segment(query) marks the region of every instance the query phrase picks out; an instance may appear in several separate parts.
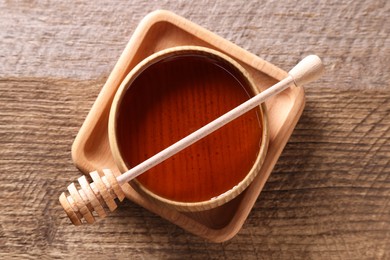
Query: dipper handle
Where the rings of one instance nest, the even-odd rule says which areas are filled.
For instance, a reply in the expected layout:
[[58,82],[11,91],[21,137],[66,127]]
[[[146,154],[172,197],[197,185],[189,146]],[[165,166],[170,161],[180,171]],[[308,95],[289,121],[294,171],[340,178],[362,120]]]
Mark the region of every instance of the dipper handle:
[[324,72],[325,71],[324,66],[321,60],[318,56],[314,55],[310,55],[306,57],[295,66],[289,71],[289,75],[294,79],[294,84],[298,87],[304,85],[308,83],[316,80],[320,77],[321,77]]
[[121,175],[117,179],[119,184],[122,185],[128,182],[167,159],[189,146],[215,131],[233,120],[249,111],[255,107],[258,106],[270,97],[279,93],[294,84],[298,86],[308,83],[320,77],[324,71],[324,67],[320,58],[315,55],[309,55],[301,61],[291,70],[286,78],[236,107],[204,126],[168,147],[129,170]]

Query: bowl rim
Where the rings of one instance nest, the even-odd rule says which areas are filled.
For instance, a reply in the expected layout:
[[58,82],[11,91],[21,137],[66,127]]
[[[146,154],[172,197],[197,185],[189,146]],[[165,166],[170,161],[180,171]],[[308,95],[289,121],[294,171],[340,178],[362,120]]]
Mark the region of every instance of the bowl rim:
[[[238,62],[226,55],[216,50],[204,47],[188,45],[168,48],[155,53],[147,57],[135,66],[127,75],[121,83],[115,94],[111,107],[109,115],[108,130],[108,137],[111,151],[115,162],[120,172],[124,172],[128,170],[127,166],[122,157],[120,152],[116,133],[117,117],[117,113],[125,93],[135,79],[145,70],[152,65],[168,57],[183,54],[199,54],[221,60],[230,65],[242,75],[253,96],[260,92],[249,74]],[[225,192],[217,196],[205,201],[193,202],[187,202],[177,201],[165,198],[154,193],[144,186],[136,178],[129,182],[136,190],[158,202],[180,211],[188,211],[190,212],[208,210],[219,206],[235,198],[249,186],[259,171],[263,163],[268,147],[269,140],[268,133],[268,123],[266,105],[263,103],[257,107],[261,118],[262,128],[262,137],[258,155],[249,172],[242,180],[233,187]]]

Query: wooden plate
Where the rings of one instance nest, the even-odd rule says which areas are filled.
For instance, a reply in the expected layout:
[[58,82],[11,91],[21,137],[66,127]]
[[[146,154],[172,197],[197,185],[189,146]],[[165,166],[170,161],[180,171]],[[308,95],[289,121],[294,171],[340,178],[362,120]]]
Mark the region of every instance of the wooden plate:
[[[101,91],[78,134],[73,144],[72,151],[72,157],[75,164],[84,174],[104,168],[112,169],[116,175],[120,173],[114,162],[109,146],[108,135],[108,120],[111,104],[116,91],[124,78],[135,65],[148,56],[160,50],[175,46],[190,45],[203,46],[221,51],[239,62],[251,75],[258,88],[263,90],[272,85],[286,76],[286,72],[248,52],[228,41],[187,20],[168,11],[155,11],[145,17],[137,28]],[[292,87],[266,102],[269,122],[269,148],[262,168],[250,186],[240,195],[228,203],[214,209],[193,213],[185,213],[163,207],[142,196],[127,184],[124,190],[128,199],[155,213],[190,232],[211,241],[220,242],[230,239],[239,231],[253,206],[291,134],[303,110],[305,101],[303,88]]]

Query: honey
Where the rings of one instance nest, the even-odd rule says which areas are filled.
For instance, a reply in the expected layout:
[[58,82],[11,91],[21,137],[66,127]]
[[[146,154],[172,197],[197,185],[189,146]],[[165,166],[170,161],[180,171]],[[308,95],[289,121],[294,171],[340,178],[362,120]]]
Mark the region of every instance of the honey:
[[[203,55],[187,54],[165,58],[151,65],[136,77],[124,94],[117,116],[117,125],[116,132],[119,150],[124,161],[129,169],[142,162],[247,100],[254,95],[253,90],[249,88],[246,80],[237,69],[223,61]],[[259,108],[255,108],[218,130],[166,160],[138,177],[137,181],[145,188],[163,198],[180,202],[197,202],[209,200],[231,189],[244,179],[253,166],[259,153],[262,140],[262,120]]]

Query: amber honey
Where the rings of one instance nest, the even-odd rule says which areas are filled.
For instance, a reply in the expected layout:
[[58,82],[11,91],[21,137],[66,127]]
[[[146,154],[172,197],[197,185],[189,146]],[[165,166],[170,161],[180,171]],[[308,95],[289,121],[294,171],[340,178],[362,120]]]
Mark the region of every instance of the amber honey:
[[[116,133],[120,155],[129,169],[142,162],[167,147],[242,103],[254,95],[245,78],[236,68],[221,60],[203,55],[189,54],[167,57],[151,65],[135,78],[124,94],[117,115]],[[255,162],[259,152],[262,140],[262,120],[260,110],[256,108],[235,120],[141,175],[136,179],[142,186],[158,196],[171,200],[181,202],[196,202],[209,200],[224,193],[232,188],[245,178]]]

